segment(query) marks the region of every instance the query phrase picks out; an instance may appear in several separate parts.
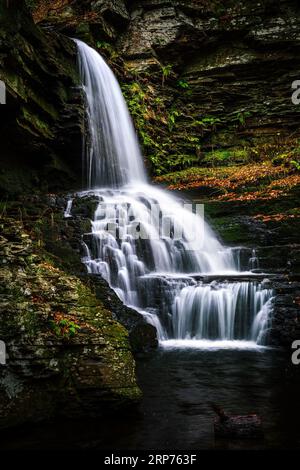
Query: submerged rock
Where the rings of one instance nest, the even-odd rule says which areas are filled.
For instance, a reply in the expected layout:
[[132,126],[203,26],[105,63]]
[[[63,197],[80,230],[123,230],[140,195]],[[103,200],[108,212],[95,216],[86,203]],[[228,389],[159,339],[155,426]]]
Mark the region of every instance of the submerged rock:
[[242,415],[228,415],[223,409],[216,405],[212,403],[212,407],[218,416],[214,421],[214,429],[216,437],[228,438],[247,439],[255,439],[262,438],[263,436],[262,422],[260,417],[256,414]]
[[249,439],[257,439],[263,437],[262,425],[261,420],[259,416],[255,414],[250,415],[238,416],[231,416],[224,420],[223,421],[217,418],[214,423],[214,428],[216,437],[228,438]]

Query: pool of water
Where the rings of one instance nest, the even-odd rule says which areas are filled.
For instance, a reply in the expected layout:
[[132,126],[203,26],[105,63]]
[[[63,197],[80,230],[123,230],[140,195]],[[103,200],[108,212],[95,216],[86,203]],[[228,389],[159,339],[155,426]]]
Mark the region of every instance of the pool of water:
[[[299,404],[300,382],[290,375],[290,360],[279,351],[267,349],[216,349],[178,348],[174,346],[162,348],[148,356],[144,356],[137,361],[138,380],[144,394],[143,400],[138,411],[132,410],[125,415],[91,421],[79,421],[44,424],[12,432],[2,437],[0,447],[8,449],[66,448],[119,449],[149,449],[153,450],[174,449],[196,450],[201,449],[237,449],[300,448],[300,409]],[[263,420],[265,439],[258,441],[215,440],[213,430],[214,415],[209,402],[215,402],[231,414],[241,414],[253,412],[260,414]]]

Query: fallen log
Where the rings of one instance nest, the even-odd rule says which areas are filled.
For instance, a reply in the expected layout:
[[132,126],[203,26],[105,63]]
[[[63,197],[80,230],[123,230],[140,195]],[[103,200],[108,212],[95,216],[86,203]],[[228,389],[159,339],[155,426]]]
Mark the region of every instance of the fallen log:
[[218,417],[214,419],[214,431],[216,437],[228,438],[249,439],[258,439],[263,437],[263,431],[261,418],[257,414],[241,415],[228,415],[222,408],[217,405],[212,403],[211,405]]

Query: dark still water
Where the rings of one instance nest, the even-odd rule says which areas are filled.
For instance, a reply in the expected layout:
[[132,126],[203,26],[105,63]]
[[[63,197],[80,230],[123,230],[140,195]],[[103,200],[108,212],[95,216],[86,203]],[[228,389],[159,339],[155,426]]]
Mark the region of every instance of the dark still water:
[[[1,448],[10,449],[70,448],[97,449],[149,449],[153,450],[174,449],[196,450],[201,449],[227,449],[300,448],[300,408],[299,404],[300,388],[299,381],[291,376],[290,359],[275,350],[252,351],[230,350],[204,351],[192,349],[188,350],[160,350],[138,360],[138,371],[139,383],[145,395],[138,413],[133,411],[129,414],[108,419],[100,419],[96,421],[64,422],[36,426],[16,431],[11,431],[1,439]],[[265,437],[264,441],[233,441],[221,440],[215,441],[213,433],[213,422],[214,414],[209,405],[211,401],[221,405],[226,411],[236,414],[255,412],[261,415],[264,425]]]

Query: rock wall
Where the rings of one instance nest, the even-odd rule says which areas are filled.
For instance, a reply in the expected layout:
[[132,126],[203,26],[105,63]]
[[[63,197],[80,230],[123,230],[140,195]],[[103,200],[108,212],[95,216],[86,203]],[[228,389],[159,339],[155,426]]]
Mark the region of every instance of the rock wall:
[[[23,190],[33,185],[52,190],[66,185],[71,188],[79,187],[81,182],[81,135],[83,124],[83,108],[78,86],[74,45],[67,36],[81,38],[98,49],[110,64],[120,81],[138,132],[149,169],[154,176],[198,165],[205,166],[226,165],[266,159],[284,160],[285,153],[298,148],[299,128],[299,111],[291,100],[291,83],[298,78],[300,37],[298,27],[300,8],[296,0],[231,1],[137,0],[100,1],[72,0],[28,0],[24,2],[11,1],[1,7],[2,28],[0,77],[8,84],[8,104],[1,114],[1,123],[5,133],[3,158],[7,163],[3,167],[0,182],[2,192]],[[16,161],[18,177],[20,189],[11,175],[12,160]],[[32,17],[25,10],[24,3],[30,4]]]
[[77,417],[83,416],[95,417],[118,408],[135,404],[139,401],[141,394],[135,380],[135,364],[132,355],[127,330],[113,319],[112,314],[94,293],[92,288],[88,286],[77,277],[69,274],[56,266],[52,256],[42,248],[40,239],[36,239],[36,232],[25,230],[24,221],[2,216],[0,222],[1,231],[0,246],[1,261],[0,274],[1,285],[0,326],[0,340],[5,341],[7,354],[6,365],[0,365],[0,429],[30,421],[39,421],[47,418],[60,416]]
[[158,152],[153,145],[146,149],[152,160],[154,173],[162,173],[194,165],[212,165],[236,163],[259,159],[277,157],[296,145],[299,137],[299,109],[291,103],[291,83],[299,77],[299,54],[300,38],[298,25],[300,13],[299,4],[295,1],[193,1],[164,1],[150,0],[139,2],[128,2],[131,14],[130,26],[117,42],[118,47],[131,67],[143,72],[151,83],[155,68],[157,76],[162,76],[162,86],[155,85],[161,90],[155,94],[164,100],[166,127],[154,117],[153,124],[156,128],[155,139],[166,152]]
[[23,2],[10,0],[9,2],[1,2],[0,11],[0,78],[6,85],[6,104],[0,108],[1,148],[0,194],[5,197],[35,190],[51,191],[65,186],[79,187],[81,180],[81,131],[83,124],[83,109],[81,97],[77,88],[78,82],[76,66],[76,50],[73,41],[52,31],[42,30],[35,25]]
[[147,163],[154,174],[160,174],[195,165],[212,165],[238,163],[253,160],[279,158],[288,150],[298,145],[299,131],[299,111],[291,102],[291,83],[298,78],[300,37],[298,25],[300,14],[300,8],[297,0],[229,1],[216,0],[209,2],[205,0],[191,1],[180,0],[110,1],[65,1],[56,2],[39,1],[34,20],[44,26],[50,24],[61,31],[79,36],[95,46],[109,61],[121,80],[147,159]]

